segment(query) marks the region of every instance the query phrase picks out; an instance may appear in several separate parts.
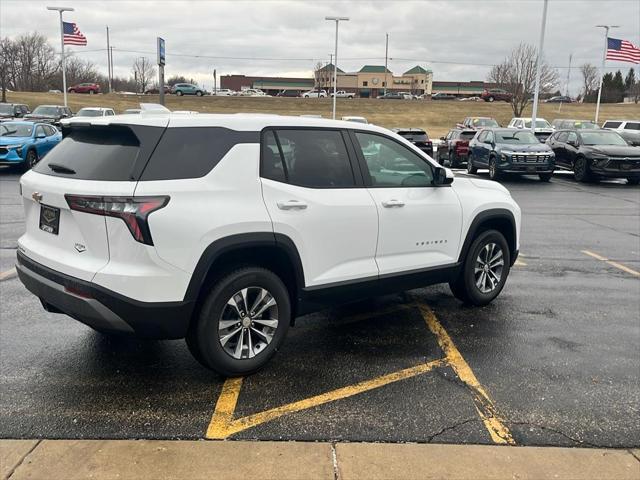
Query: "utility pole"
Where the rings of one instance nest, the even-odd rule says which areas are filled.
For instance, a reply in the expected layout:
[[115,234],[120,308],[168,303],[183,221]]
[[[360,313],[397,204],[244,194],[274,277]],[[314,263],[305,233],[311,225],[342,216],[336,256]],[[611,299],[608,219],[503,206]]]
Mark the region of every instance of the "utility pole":
[[66,7],[47,7],[48,10],[58,11],[59,14],[60,24],[61,55],[62,74],[63,82],[64,106],[66,107],[68,106],[67,99],[66,72],[66,62],[64,48],[64,33],[63,16],[63,12],[68,11],[74,11],[74,8]]
[[162,106],[165,104],[164,79],[165,53],[165,41],[162,37],[157,37],[157,57],[158,71],[159,79],[158,77],[159,89],[159,102]]
[[115,75],[114,73],[113,56],[113,49],[115,48],[114,46],[110,46],[110,50],[109,55],[110,53],[110,60],[109,58],[110,63],[111,75],[111,84],[113,84],[113,79]]
[[109,33],[109,28],[110,27],[106,26],[106,30],[107,50],[108,72],[108,90],[110,94],[112,91],[112,80],[111,57],[110,40]]
[[217,84],[217,73],[216,69],[213,70],[214,88],[214,95],[217,95],[217,89],[218,91]]
[[535,85],[533,109],[532,108],[531,131],[535,133],[539,97],[541,66],[543,55],[544,40],[547,14],[548,0],[544,0],[543,12],[537,59]]
[[337,73],[338,51],[338,29],[340,21],[347,21],[350,19],[347,17],[330,17],[328,16],[324,19],[330,21],[335,21],[335,50],[334,54],[335,62],[334,66],[333,85],[333,94],[332,117],[335,121],[336,113],[336,103],[337,81]]
[[614,28],[618,28],[618,25],[597,25],[596,27],[600,28],[604,28],[605,32],[604,43],[604,48],[603,52],[602,65],[600,75],[599,87],[596,107],[595,118],[595,122],[597,125],[598,121],[599,113],[604,72],[605,68],[606,60],[606,55],[608,47],[608,40],[609,30]]
[[387,91],[388,82],[387,75],[388,67],[387,69],[388,61],[388,47],[389,35],[390,34],[386,33],[386,37],[385,56],[385,72],[384,91],[384,95],[386,95]]

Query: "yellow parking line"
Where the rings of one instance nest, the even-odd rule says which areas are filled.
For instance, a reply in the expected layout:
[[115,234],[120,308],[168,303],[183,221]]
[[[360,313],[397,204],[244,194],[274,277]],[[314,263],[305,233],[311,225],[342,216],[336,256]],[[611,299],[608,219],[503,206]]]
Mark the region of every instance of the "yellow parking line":
[[598,260],[603,261],[608,264],[625,272],[637,277],[640,277],[640,272],[639,272],[628,267],[627,266],[611,260],[596,253],[592,252],[588,250],[582,250],[581,252]]
[[429,372],[435,368],[445,365],[444,360],[440,359],[375,378],[298,401],[234,420],[228,414],[227,407],[236,402],[237,396],[233,399],[230,394],[223,402],[223,407],[219,412],[220,398],[206,434],[207,439],[222,439],[239,432],[280,417],[287,414],[296,412],[346,398],[396,382]]
[[226,430],[228,425],[232,422],[233,416],[242,385],[243,378],[228,378],[223,385],[221,393],[216,404],[216,407],[206,433],[206,438],[227,438]]
[[7,271],[3,272],[0,273],[0,281],[6,280],[11,278],[17,275],[17,272],[15,267]]
[[501,418],[498,414],[492,401],[459,351],[448,334],[436,318],[433,312],[425,305],[421,303],[416,303],[430,330],[436,337],[439,344],[446,356],[446,361],[453,369],[462,382],[472,391],[477,410],[493,441],[499,444],[515,444],[513,437]]

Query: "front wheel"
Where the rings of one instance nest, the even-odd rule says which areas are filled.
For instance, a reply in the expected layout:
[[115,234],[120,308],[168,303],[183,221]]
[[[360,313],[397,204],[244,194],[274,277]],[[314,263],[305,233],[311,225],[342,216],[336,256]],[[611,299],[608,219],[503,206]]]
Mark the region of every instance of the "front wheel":
[[589,182],[592,178],[591,174],[587,160],[583,156],[576,159],[574,166],[574,177],[576,181],[584,183]]
[[176,95],[178,96],[182,96],[183,94],[183,92],[179,90],[177,92],[176,90]]
[[494,157],[490,159],[489,164],[489,176],[491,180],[498,181],[500,177],[500,173],[497,167],[497,161],[495,157]]
[[203,92],[199,91],[197,91],[196,94],[196,96],[201,97],[203,94]]
[[494,97],[489,97],[488,100],[490,102],[494,102],[495,98],[494,100]]
[[475,174],[477,173],[477,169],[473,164],[472,158],[470,155],[467,161],[467,173],[471,174]]
[[260,267],[245,267],[232,272],[214,284],[207,296],[196,323],[191,327],[187,337],[187,344],[194,357],[206,367],[226,376],[235,376],[251,374],[263,367],[274,355],[284,340],[291,320],[291,308],[288,290],[279,277],[272,272]]
[[496,298],[503,288],[510,271],[510,253],[508,245],[503,235],[496,230],[488,230],[481,233],[473,242],[469,249],[461,270],[457,279],[450,283],[451,290],[455,297],[466,303],[478,306],[486,305]]
[[627,184],[630,185],[636,185],[640,184],[640,178],[627,178]]
[[38,160],[38,156],[36,151],[34,150],[29,150],[27,154],[26,161],[25,169],[27,170],[32,168],[37,164]]

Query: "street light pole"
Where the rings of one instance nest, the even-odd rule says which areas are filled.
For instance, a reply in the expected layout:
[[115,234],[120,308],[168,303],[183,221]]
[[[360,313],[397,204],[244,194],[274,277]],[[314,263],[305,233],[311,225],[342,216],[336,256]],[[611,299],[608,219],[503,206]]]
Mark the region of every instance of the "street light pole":
[[597,125],[598,121],[599,113],[604,72],[605,68],[606,59],[606,55],[608,47],[608,40],[609,30],[614,28],[618,28],[618,25],[597,25],[596,27],[605,29],[604,48],[602,62],[597,100],[595,116],[595,122]]
[[332,117],[335,121],[336,115],[336,105],[337,83],[337,74],[338,52],[338,27],[340,21],[347,21],[350,19],[347,17],[333,17],[327,16],[324,20],[335,21],[335,27],[336,25],[335,34],[334,69],[333,82],[333,96]]
[[61,53],[61,59],[62,73],[63,83],[64,105],[66,107],[68,106],[67,101],[66,73],[66,64],[64,48],[64,28],[62,14],[66,11],[74,11],[74,8],[68,7],[47,7],[48,10],[59,11],[60,27]]
[[548,0],[544,0],[543,13],[540,37],[538,50],[536,70],[536,75],[533,107],[532,112],[531,127],[531,131],[535,133],[535,129],[538,106],[539,98],[539,94],[541,71],[541,67],[544,43],[547,13]]

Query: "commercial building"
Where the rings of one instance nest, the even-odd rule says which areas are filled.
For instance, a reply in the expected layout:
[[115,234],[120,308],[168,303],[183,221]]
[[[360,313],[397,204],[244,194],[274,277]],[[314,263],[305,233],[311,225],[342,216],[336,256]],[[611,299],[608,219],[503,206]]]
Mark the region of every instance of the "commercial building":
[[274,95],[283,90],[293,90],[301,92],[310,90],[314,88],[314,78],[308,78],[274,77],[235,75],[226,75],[221,77],[221,88],[239,91],[253,88],[260,89],[270,95]]
[[[353,93],[360,97],[367,98],[376,98],[385,92],[407,92],[416,95],[431,94],[433,72],[418,65],[400,75],[396,75],[384,66],[372,65],[366,65],[356,72],[348,72],[338,69],[337,76],[337,89]],[[333,64],[328,64],[315,72],[318,87],[328,90],[333,89],[333,76],[334,68]]]
[[433,81],[432,93],[444,93],[454,95],[460,97],[464,97],[479,96],[484,89],[497,88],[497,84],[480,81],[459,82],[453,81]]

